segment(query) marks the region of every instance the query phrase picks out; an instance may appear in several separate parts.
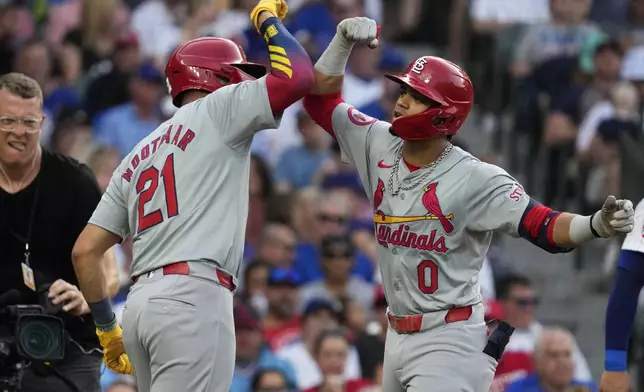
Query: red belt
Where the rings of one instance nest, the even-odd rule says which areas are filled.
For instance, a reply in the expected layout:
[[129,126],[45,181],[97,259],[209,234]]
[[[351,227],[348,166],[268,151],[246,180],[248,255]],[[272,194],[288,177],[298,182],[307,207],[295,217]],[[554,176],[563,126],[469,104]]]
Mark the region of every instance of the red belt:
[[[169,264],[162,267],[163,275],[190,275],[190,267],[187,261],[181,261],[175,263]],[[218,268],[217,267],[216,273],[219,284],[224,287],[230,291],[234,291],[234,285],[232,276],[226,272]],[[140,277],[145,274],[143,274],[133,278],[134,282],[137,282]]]
[[[398,317],[388,312],[387,315],[389,322],[391,328],[399,333],[408,333],[419,332],[422,327],[423,314],[404,316]],[[465,307],[459,307],[450,309],[445,316],[445,324],[468,320],[472,314],[472,306],[467,306]]]

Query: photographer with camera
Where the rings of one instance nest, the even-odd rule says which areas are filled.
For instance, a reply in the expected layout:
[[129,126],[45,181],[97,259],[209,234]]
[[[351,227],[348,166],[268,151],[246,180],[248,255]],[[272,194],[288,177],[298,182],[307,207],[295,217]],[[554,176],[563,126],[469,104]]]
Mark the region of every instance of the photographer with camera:
[[[0,390],[32,392],[67,391],[100,392],[100,373],[102,355],[95,331],[95,324],[83,295],[79,290],[71,259],[73,245],[99,202],[101,194],[93,174],[88,167],[72,159],[50,151],[40,146],[39,140],[43,121],[43,91],[35,80],[23,74],[10,73],[0,76]],[[118,273],[111,249],[106,253],[101,265],[107,279],[106,284],[112,297],[118,289]]]

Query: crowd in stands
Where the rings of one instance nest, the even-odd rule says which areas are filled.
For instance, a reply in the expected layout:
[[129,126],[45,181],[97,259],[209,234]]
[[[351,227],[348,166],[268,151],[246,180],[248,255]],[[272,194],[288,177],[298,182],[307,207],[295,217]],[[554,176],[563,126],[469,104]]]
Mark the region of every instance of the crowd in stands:
[[[472,121],[481,139],[492,138],[510,127],[515,143],[508,150],[520,152],[515,160],[497,142],[487,151],[471,151],[528,174],[528,191],[543,181],[542,202],[553,204],[575,201],[580,209],[593,209],[609,194],[621,194],[622,144],[641,140],[644,87],[644,0],[287,0],[291,11],[285,23],[315,61],[334,35],[337,23],[346,17],[369,16],[383,26],[380,49],[354,48],[343,88],[344,99],[369,115],[387,121],[400,91],[381,75],[402,70],[418,48],[446,57],[468,69],[476,88],[476,113]],[[377,246],[373,235],[372,210],[353,167],[342,164],[338,146],[296,103],[285,112],[279,129],[262,131],[254,138],[245,258],[235,309],[237,359],[231,392],[290,391],[379,392],[387,318],[376,260]],[[36,79],[43,88],[47,118],[41,144],[89,164],[103,190],[121,159],[144,137],[174,113],[162,72],[170,52],[183,41],[206,35],[231,38],[244,48],[250,61],[268,63],[264,40],[250,26],[248,13],[257,2],[253,0],[0,0],[0,72],[20,71]],[[538,300],[529,278],[517,273],[504,257],[502,248],[493,247],[488,255],[480,280],[490,319],[503,317],[517,328],[497,371],[493,391],[524,392],[537,385],[578,385],[579,391],[596,391],[587,363],[569,331],[544,327],[534,318]],[[132,244],[125,241],[118,249],[122,288],[114,303],[122,304],[132,283],[128,275]],[[104,371],[105,392],[136,392],[133,380]],[[544,154],[546,165],[532,174],[533,162]],[[521,140],[527,140],[528,148],[521,152]]]

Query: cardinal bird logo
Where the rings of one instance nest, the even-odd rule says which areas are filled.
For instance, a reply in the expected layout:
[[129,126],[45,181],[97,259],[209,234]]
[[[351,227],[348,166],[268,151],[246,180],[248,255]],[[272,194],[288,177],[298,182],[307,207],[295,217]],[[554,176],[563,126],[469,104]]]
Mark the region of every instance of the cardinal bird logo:
[[436,195],[436,190],[438,183],[429,183],[424,189],[424,193],[422,197],[422,202],[424,206],[430,214],[436,217],[439,221],[445,232],[449,234],[453,231],[454,227],[448,218],[443,213],[440,206],[439,201]]
[[374,193],[373,199],[373,203],[375,214],[381,217],[384,222],[385,219],[385,215],[379,208],[384,198],[385,186],[383,181],[379,177],[376,189]]

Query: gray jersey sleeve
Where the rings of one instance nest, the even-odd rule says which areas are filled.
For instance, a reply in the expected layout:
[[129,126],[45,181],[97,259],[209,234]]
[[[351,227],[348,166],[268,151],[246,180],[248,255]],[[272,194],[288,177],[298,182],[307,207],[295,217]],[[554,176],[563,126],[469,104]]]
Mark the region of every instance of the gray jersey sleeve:
[[122,183],[123,182],[122,173],[119,167],[113,174],[107,189],[103,195],[98,205],[90,219],[89,223],[100,227],[115,234],[124,239],[129,235],[128,206]]
[[257,80],[248,81],[220,88],[206,97],[207,109],[211,119],[222,133],[225,141],[232,148],[239,151],[249,148],[252,136],[257,132],[266,129],[279,128],[279,121],[272,113],[266,82],[267,75]]
[[468,197],[467,202],[468,206],[467,229],[476,232],[492,231],[505,233],[515,237],[519,237],[519,226],[530,199],[520,184],[504,170],[495,165],[480,163],[472,171],[466,189]]
[[370,172],[369,168],[371,164],[370,158],[374,153],[373,149],[377,146],[387,149],[394,142],[394,137],[388,131],[390,124],[373,118],[362,113],[354,107],[346,103],[341,103],[334,109],[332,117],[332,125],[336,139],[340,146],[343,162],[354,165],[361,177],[366,189],[371,189],[370,185],[365,183],[365,179],[370,182]]

